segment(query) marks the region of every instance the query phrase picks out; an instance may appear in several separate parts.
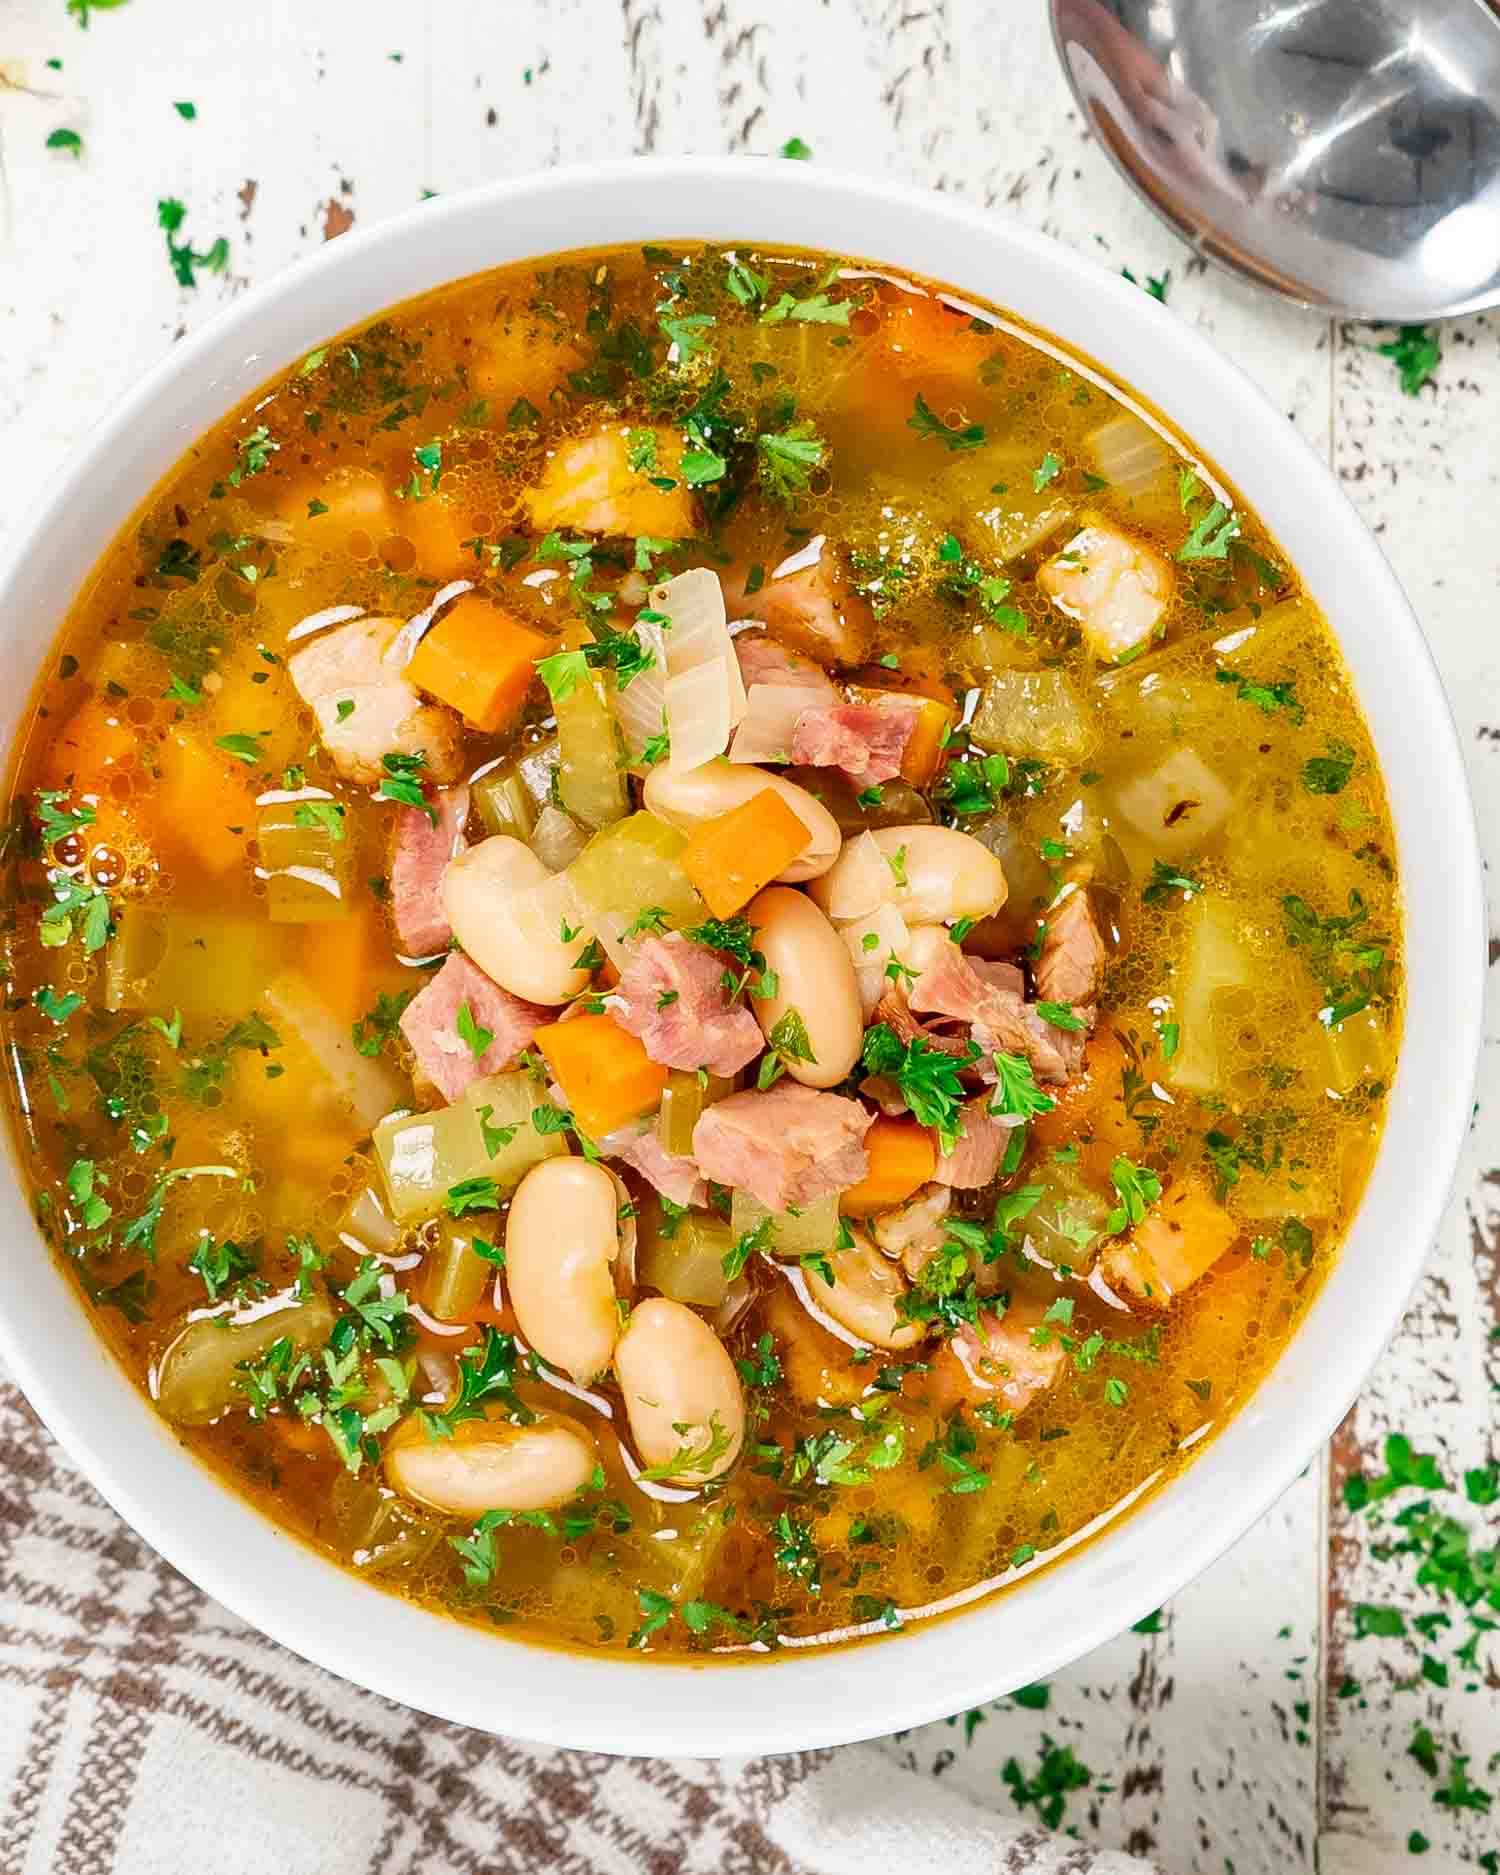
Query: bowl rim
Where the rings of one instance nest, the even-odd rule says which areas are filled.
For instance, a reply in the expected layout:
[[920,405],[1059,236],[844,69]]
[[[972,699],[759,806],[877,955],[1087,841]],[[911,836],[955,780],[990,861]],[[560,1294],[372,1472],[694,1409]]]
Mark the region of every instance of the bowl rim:
[[[946,195],[819,166],[744,158],[622,159],[539,172],[435,199],[319,250],[238,299],[167,353],[86,437],[2,550],[0,616],[15,654],[36,669],[55,635],[10,621],[57,617],[141,497],[208,426],[247,393],[334,334],[436,286],[510,261],[629,241],[734,240],[852,252],[953,284],[1035,323],[1149,398],[1190,441],[1228,466],[1329,615],[1377,745],[1399,835],[1409,964],[1405,1036],[1376,1165],[1335,1267],[1273,1371],[1185,1472],[1098,1539],[1006,1592],[872,1646],[809,1651],[726,1682],[727,1667],[568,1653],[497,1638],[483,1663],[475,1630],[354,1579],[250,1508],[184,1452],[112,1360],[99,1361],[97,1333],[34,1228],[19,1179],[0,1181],[0,1224],[13,1255],[0,1261],[0,1354],[60,1443],[110,1504],[173,1566],[244,1620],[301,1656],[375,1693],[461,1724],[553,1745],[617,1753],[731,1757],[839,1744],[942,1718],[1048,1676],[1145,1616],[1203,1571],[1272,1505],[1335,1427],[1399,1322],[1443,1211],[1467,1126],[1481,1035],[1486,932],[1476,823],[1456,731],[1432,657],[1393,573],[1331,473],[1257,387],[1193,328],[1071,248]],[[0,713],[6,746],[30,712],[25,691]],[[79,1329],[94,1352],[84,1380],[58,1349],[81,1347]]]

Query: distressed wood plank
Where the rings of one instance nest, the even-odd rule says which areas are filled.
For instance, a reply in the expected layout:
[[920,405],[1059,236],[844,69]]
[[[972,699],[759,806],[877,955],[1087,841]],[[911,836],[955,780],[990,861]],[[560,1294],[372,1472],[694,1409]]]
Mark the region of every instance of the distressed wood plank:
[[[1435,1865],[1452,1867],[1500,1844],[1496,1821],[1476,1810],[1444,1808],[1433,1800],[1457,1753],[1468,1753],[1473,1781],[1494,1793],[1487,1763],[1500,1748],[1500,1654],[1489,1637],[1478,1647],[1476,1671],[1464,1671],[1452,1658],[1467,1629],[1461,1610],[1416,1586],[1417,1558],[1380,1559],[1378,1547],[1403,1538],[1391,1516],[1424,1498],[1471,1529],[1474,1542],[1493,1547],[1500,1535],[1496,1508],[1468,1503],[1463,1492],[1404,1492],[1374,1515],[1350,1513],[1341,1502],[1344,1481],[1352,1472],[1383,1473],[1385,1439],[1398,1432],[1435,1457],[1449,1482],[1497,1457],[1496,1247],[1500,1237],[1500,1186],[1494,1130],[1500,1079],[1494,1012],[1491,1008],[1470,1146],[1425,1279],[1399,1333],[1335,1441],[1331,1458],[1329,1641],[1323,1826],[1327,1865],[1340,1874],[1409,1861],[1406,1843],[1414,1830],[1430,1841]],[[1489,624],[1500,567],[1500,542],[1484,521],[1500,484],[1488,415],[1500,387],[1500,345],[1492,318],[1447,327],[1437,387],[1404,397],[1391,362],[1369,349],[1376,335],[1352,327],[1339,333],[1336,355],[1335,460],[1339,475],[1401,577],[1438,660],[1467,751],[1485,852],[1494,855],[1500,834],[1500,715],[1494,714],[1500,658]],[[1358,1638],[1360,1603],[1397,1609],[1405,1619],[1446,1611],[1455,1626],[1432,1637]],[[1429,1728],[1441,1758],[1435,1781],[1407,1750],[1419,1725]],[[1424,1653],[1448,1669],[1447,1690],[1421,1679]],[[1490,956],[1500,954],[1492,901]]]

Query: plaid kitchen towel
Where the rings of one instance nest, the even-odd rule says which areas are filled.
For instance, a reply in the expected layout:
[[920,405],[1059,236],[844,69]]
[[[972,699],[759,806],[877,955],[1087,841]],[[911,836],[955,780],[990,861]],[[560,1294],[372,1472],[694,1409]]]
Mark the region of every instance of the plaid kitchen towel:
[[870,1869],[962,1875],[1151,1875],[1145,1863],[1038,1831],[987,1811],[865,1746],[744,1762],[658,1761],[539,1749],[426,1718],[340,1681],[274,1645],[195,1590],[118,1520],[66,1460],[15,1389],[0,1382],[0,1875],[867,1875]]

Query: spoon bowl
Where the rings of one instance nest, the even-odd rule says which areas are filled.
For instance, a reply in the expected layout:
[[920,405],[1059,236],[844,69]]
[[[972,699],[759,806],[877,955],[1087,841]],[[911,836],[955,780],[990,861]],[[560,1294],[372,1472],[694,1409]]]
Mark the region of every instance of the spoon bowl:
[[1091,130],[1116,166],[1157,212],[1205,257],[1304,306],[1369,321],[1414,323],[1500,304],[1500,16],[1486,0],[1169,0],[1049,0],[1059,57]]

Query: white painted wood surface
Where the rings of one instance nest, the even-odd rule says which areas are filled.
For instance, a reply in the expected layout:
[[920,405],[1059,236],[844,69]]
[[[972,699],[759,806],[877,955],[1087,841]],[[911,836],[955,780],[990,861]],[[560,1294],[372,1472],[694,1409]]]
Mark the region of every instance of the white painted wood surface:
[[[1500,673],[1494,613],[1500,543],[1494,512],[1500,464],[1486,400],[1500,395],[1500,355],[1489,319],[1448,328],[1438,386],[1408,400],[1368,336],[1280,306],[1200,269],[1127,193],[1085,136],[1053,60],[1039,0],[335,0],[204,7],[200,0],[133,0],[80,26],[59,0],[0,0],[0,533],[108,403],[189,326],[350,223],[368,224],[421,198],[544,165],[640,151],[773,151],[796,134],[824,161],[960,192],[1140,276],[1171,269],[1170,303],[1249,370],[1332,463],[1406,582],[1445,676],[1471,761],[1487,852],[1500,847]],[[1436,1607],[1411,1585],[1411,1567],[1374,1558],[1367,1526],[1329,1508],[1351,1463],[1378,1469],[1382,1437],[1402,1429],[1452,1477],[1496,1457],[1496,1246],[1500,1239],[1496,1032],[1490,1029],[1471,1153],[1426,1280],[1404,1328],[1347,1424],[1332,1465],[1316,1465],[1241,1544],[1169,1610],[1157,1635],[1125,1635],[1058,1678],[1043,1712],[1013,1705],[891,1741],[888,1748],[1000,1805],[1007,1758],[1035,1770],[1044,1733],[1075,1750],[1096,1781],[1068,1801],[1067,1820],[1093,1841],[1151,1851],[1181,1875],[1383,1875],[1387,1869],[1471,1867],[1500,1841],[1500,1814],[1444,1810],[1407,1747],[1418,1722],[1487,1789],[1500,1736],[1495,1647],[1443,1691],[1419,1679],[1423,1642],[1353,1638],[1353,1603]],[[173,284],[154,219],[158,197],[183,199],[194,245],[229,238],[229,270],[190,293]],[[1457,1496],[1443,1504],[1493,1546],[1497,1514]],[[58,127],[83,135],[82,159],[44,147]],[[1406,1847],[1413,1830],[1432,1842],[1421,1862]],[[1352,1675],[1363,1696],[1337,1696]]]

